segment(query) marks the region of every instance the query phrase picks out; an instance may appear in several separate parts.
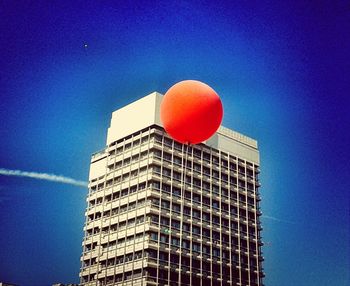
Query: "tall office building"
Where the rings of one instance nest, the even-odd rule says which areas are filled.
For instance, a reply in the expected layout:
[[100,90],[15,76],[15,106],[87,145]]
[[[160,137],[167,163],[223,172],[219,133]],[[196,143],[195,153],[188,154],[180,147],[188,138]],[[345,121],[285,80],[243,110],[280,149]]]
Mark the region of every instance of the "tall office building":
[[84,229],[82,264],[80,275],[82,285],[181,285],[210,286],[239,285],[262,286],[261,227],[259,217],[259,156],[256,141],[222,126],[209,140],[200,144],[191,146],[179,143],[171,139],[162,128],[159,112],[162,96],[155,92],[114,112],[108,132],[106,148],[92,156],[89,177],[89,193],[87,199],[86,221]]

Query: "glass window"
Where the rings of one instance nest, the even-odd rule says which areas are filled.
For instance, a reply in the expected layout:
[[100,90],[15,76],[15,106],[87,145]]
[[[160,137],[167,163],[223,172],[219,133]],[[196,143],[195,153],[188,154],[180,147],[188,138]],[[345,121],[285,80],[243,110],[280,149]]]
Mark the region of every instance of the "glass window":
[[183,223],[183,230],[186,231],[190,231],[190,225],[186,223]]
[[208,237],[206,238],[210,238],[210,230],[203,228],[203,236]]
[[219,202],[214,200],[212,202],[212,207],[215,208],[219,208]]
[[180,222],[176,220],[172,220],[171,224],[173,228],[175,228],[179,229],[180,227]]
[[181,210],[181,208],[179,204],[173,203],[172,206],[172,210],[175,212],[180,212]]
[[192,232],[195,234],[200,234],[200,228],[196,226],[193,226],[192,228]]
[[202,217],[203,215],[203,220],[210,221],[210,215],[208,213],[204,213],[203,211]]
[[169,242],[169,238],[168,235],[165,235],[161,234],[160,239],[160,241],[164,243],[168,243]]
[[169,224],[169,218],[161,217],[161,224],[166,225],[168,226]]
[[151,232],[151,238],[152,240],[156,240],[157,242],[158,238],[158,233],[155,233]]
[[190,242],[186,240],[183,240],[182,242],[183,248],[190,248]]
[[193,242],[192,245],[192,250],[198,252],[200,252],[200,244],[195,242]]
[[171,241],[172,245],[179,246],[180,244],[180,240],[178,238],[174,237],[172,237]]
[[164,208],[169,209],[170,207],[170,202],[165,200],[162,200],[161,204],[162,208]]

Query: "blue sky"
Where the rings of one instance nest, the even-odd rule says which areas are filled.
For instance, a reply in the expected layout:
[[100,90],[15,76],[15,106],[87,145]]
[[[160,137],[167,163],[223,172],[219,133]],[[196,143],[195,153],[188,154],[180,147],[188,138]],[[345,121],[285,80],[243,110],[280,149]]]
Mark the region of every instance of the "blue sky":
[[[348,170],[349,112],[350,28],[350,7],[347,1],[188,1],[160,2],[122,1],[23,1],[3,1],[0,5],[0,168],[51,173],[87,181],[90,154],[103,148],[111,114],[116,109],[154,91],[164,92],[176,82],[186,79],[201,80],[215,89],[221,97],[224,107],[224,125],[258,140],[261,154],[262,205],[264,229],[265,285],[270,286],[349,285],[350,254]],[[0,280],[23,285],[50,285],[55,282],[78,282],[86,192],[84,188],[52,182],[0,175]]]

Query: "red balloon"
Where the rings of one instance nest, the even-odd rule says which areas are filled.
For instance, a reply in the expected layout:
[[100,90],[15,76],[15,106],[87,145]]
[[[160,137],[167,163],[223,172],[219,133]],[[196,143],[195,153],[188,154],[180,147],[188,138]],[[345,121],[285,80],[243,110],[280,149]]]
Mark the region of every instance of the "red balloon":
[[217,130],[221,123],[223,115],[223,109],[221,101],[216,92],[209,86],[199,81],[191,80],[185,80],[174,85],[167,91],[162,100],[160,114],[161,120],[166,131],[173,139],[179,142],[184,143],[196,144],[206,140],[212,136]]

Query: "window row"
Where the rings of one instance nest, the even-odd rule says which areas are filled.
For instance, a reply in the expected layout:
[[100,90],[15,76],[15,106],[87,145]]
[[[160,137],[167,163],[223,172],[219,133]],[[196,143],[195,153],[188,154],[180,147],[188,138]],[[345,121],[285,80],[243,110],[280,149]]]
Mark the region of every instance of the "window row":
[[[145,221],[145,217],[143,215],[135,218],[130,218],[132,219],[122,221],[118,223],[113,224],[109,226],[102,228],[102,233],[108,233],[123,229],[127,227],[131,227],[144,222]],[[94,235],[100,233],[101,230],[100,227],[93,227],[95,228],[88,229],[86,232],[87,237],[91,235]]]
[[[182,224],[182,231],[187,232],[200,236],[201,234],[205,237],[210,239],[211,238],[215,240],[220,240],[220,234],[214,230],[210,231],[207,227],[210,225],[210,220],[208,220],[209,223],[204,223],[201,229],[197,224],[192,224],[192,229],[190,224],[184,221]],[[179,230],[181,229],[181,221],[174,219],[172,219],[170,224],[170,220],[168,217],[155,215],[151,215],[151,220],[152,224],[156,225],[160,225],[165,227],[172,228]],[[238,232],[242,235],[246,235],[249,234],[250,238],[256,238],[255,227],[244,224],[240,224],[236,221],[231,221],[231,230],[235,236]],[[222,241],[227,243],[230,241],[225,237],[229,237],[226,234],[222,233]],[[213,216],[216,217],[218,216]]]
[[102,196],[95,199],[89,200],[89,208],[92,207],[96,206],[102,203],[103,201],[108,202],[113,201],[126,196],[129,195],[130,195],[138,191],[146,189],[147,184],[145,183],[147,182],[143,182],[136,185],[133,185],[127,188],[117,191],[113,192],[113,193],[108,195],[104,197]]
[[149,151],[148,153],[147,149],[146,151],[144,151],[140,154],[135,154],[131,156],[126,157],[121,160],[119,160],[108,165],[109,170],[115,170],[119,169],[123,167],[129,166],[131,163],[135,163],[141,160],[148,158]]
[[114,144],[110,144],[110,148],[109,155],[116,155],[121,154],[131,149],[140,145],[140,142],[142,146],[143,145],[154,139],[154,134],[152,133],[153,134],[148,134],[139,139],[129,142],[125,144],[125,140],[121,140],[117,147],[116,148],[112,148]]
[[[222,187],[220,189],[218,185],[213,184],[211,185],[207,183],[203,182],[202,188],[197,190],[191,191],[185,189],[183,193],[185,199],[194,201],[194,202],[207,204],[210,205],[210,199],[208,196],[211,194],[216,195],[216,198],[219,199],[221,194],[221,199],[229,199],[233,202],[239,201],[244,204],[246,203],[252,207],[256,206],[255,205],[254,197],[249,196],[252,194],[247,195],[239,194],[234,188],[230,189],[230,194],[227,189]],[[168,185],[170,184],[162,183],[159,181],[151,181],[150,185],[153,189],[167,193],[177,197],[182,197],[182,191],[179,187]],[[225,203],[223,207],[225,209]],[[201,192],[202,196],[199,194]]]
[[140,259],[144,256],[143,255],[142,251],[137,251],[137,252],[119,256],[107,259],[107,260],[100,261],[101,266],[104,267],[114,266],[130,262],[136,260]]
[[[204,175],[211,176],[214,178],[219,179],[220,177],[218,170],[214,170],[208,167],[201,164],[196,163],[193,159],[188,159],[186,162],[186,168],[192,171],[192,170],[198,174],[202,174]],[[248,175],[247,176],[252,179],[254,178],[254,170],[240,166],[237,167],[237,163],[231,162],[229,167],[226,160],[224,160],[221,166],[222,170],[226,172],[233,172],[232,175],[237,175],[237,171],[242,176]],[[182,158],[173,154],[162,151],[156,149],[152,152],[156,158],[160,160],[162,159],[165,161],[182,167],[185,163]],[[221,179],[228,181],[228,177],[224,173],[221,175]],[[209,161],[208,159],[208,163],[210,163]]]
[[[237,218],[239,211],[239,217],[245,219],[248,217],[248,219],[254,222],[255,220],[255,212],[250,210],[244,209],[231,204],[229,209],[229,204],[205,197],[203,195],[202,202],[200,196],[193,194],[192,201],[196,203],[192,208],[192,212],[190,207],[184,206],[182,212],[187,215],[191,216],[195,218],[202,219],[209,221],[214,221],[214,223],[220,223],[218,217],[214,215],[212,219],[210,218],[210,214],[203,211],[201,216],[200,210],[196,208],[203,203],[206,210],[212,209],[216,211],[220,211],[229,215],[233,218]],[[181,213],[181,206],[179,203],[171,202],[165,199],[152,198],[152,206],[156,207],[160,207],[166,210],[170,210],[174,212]],[[221,224],[228,227],[228,219],[222,218]],[[191,193],[186,191],[185,192],[185,199],[191,200]]]
[[97,212],[89,215],[88,217],[88,221],[99,219],[102,217],[107,218],[105,217],[110,217],[115,215],[124,213],[130,211],[134,210],[137,208],[144,207],[147,203],[146,199],[144,197],[143,199],[139,199],[139,200],[124,204],[120,206],[111,209],[105,210],[102,214],[101,212]]
[[134,235],[131,235],[126,237],[122,237],[118,239],[112,240],[107,243],[102,244],[103,251],[106,251],[113,250],[118,246],[124,246],[125,242],[128,246],[130,244],[134,244],[141,241],[141,242],[144,240],[145,236],[143,232],[142,233],[138,233]]
[[[228,166],[232,169],[237,166],[236,162],[243,167],[245,165],[249,168],[253,169],[254,167],[256,168],[259,166],[254,166],[254,164],[250,162],[246,162],[243,160],[234,156],[221,151],[221,155],[214,149],[208,150],[200,149],[197,147],[191,146],[187,146],[184,149],[188,154],[198,159],[203,159],[204,161],[211,162],[218,166],[220,165],[227,168]],[[155,134],[155,142],[157,143],[179,151],[183,151],[183,144],[179,143],[175,141],[170,138],[164,136],[164,137],[159,134]]]
[[[114,275],[110,275],[105,278],[101,278],[97,280],[99,280],[99,284],[97,285],[114,285],[114,283],[130,280],[132,279],[132,280],[143,277],[142,276],[142,271],[141,269],[137,269],[133,271],[130,271]],[[90,281],[94,281],[95,280],[94,278]],[[84,281],[84,282],[88,282],[88,281]]]
[[[234,236],[231,236],[231,244],[229,244],[229,236],[223,235],[220,241],[220,234],[213,232],[211,236],[210,234],[206,237],[208,241],[203,241],[203,244],[193,241],[192,240],[192,245],[190,240],[184,239],[180,243],[180,238],[172,235],[170,230],[164,230],[163,228],[163,233],[150,232],[150,240],[153,241],[166,244],[169,244],[175,247],[180,247],[187,249],[192,249],[192,251],[197,252],[208,255],[212,254],[214,256],[221,257],[225,259],[229,259],[229,251],[222,250],[221,256],[219,248],[215,246],[219,246],[221,243],[227,247],[233,246],[237,249],[240,248],[241,250],[248,251],[248,246],[250,247],[249,251],[252,253],[256,253],[257,246],[255,242],[249,242],[243,239],[238,240],[238,238]],[[213,241],[214,246],[210,246],[209,241],[212,241]],[[213,238],[210,240],[210,238],[211,237]]]

